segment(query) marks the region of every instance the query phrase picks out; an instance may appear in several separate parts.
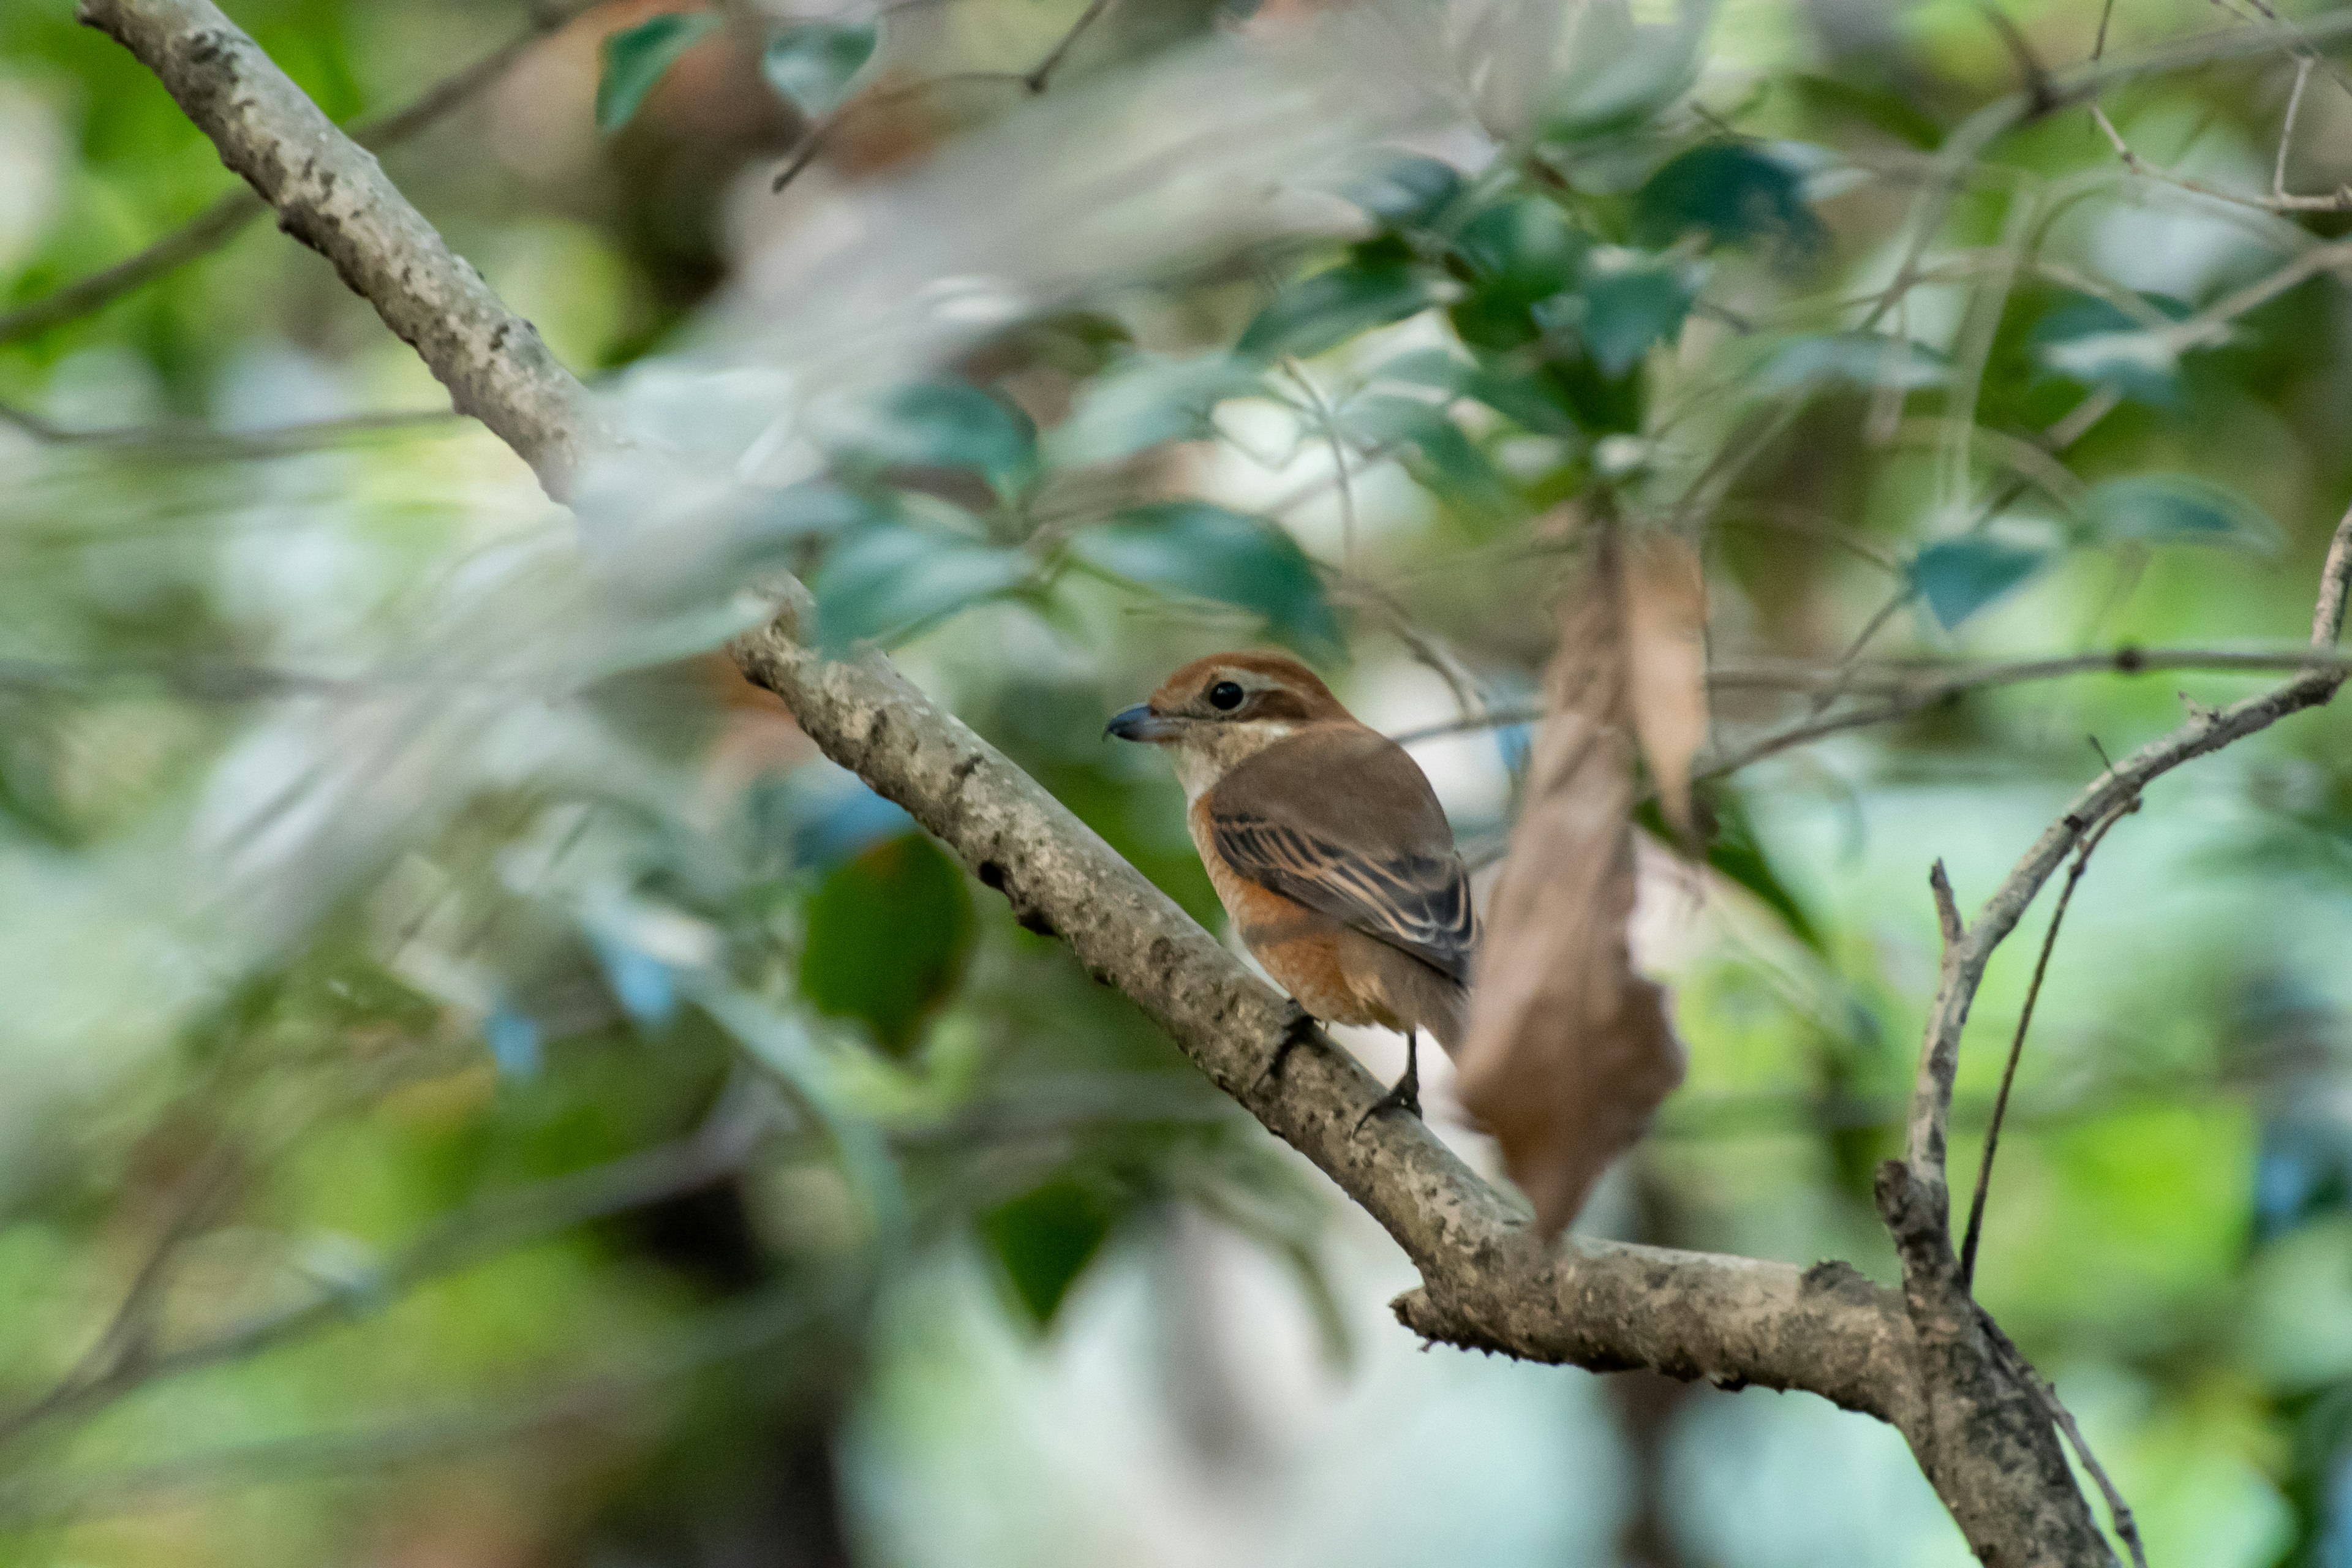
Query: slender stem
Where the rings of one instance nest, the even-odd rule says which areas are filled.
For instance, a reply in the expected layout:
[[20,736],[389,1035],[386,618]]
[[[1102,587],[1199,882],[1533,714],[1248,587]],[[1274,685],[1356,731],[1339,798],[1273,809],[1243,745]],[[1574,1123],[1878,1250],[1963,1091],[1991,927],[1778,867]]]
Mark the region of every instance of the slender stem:
[[852,114],[921,95],[947,86],[996,83],[1020,86],[1033,95],[1043,94],[1074,46],[1109,5],[1112,0],[1091,0],[1084,11],[1034,68],[1025,72],[994,71],[951,72],[909,83],[864,93],[844,103],[813,125],[797,150],[772,182],[772,192],[781,193],[802,174],[832,141],[838,129]]
[[2116,823],[2138,807],[2136,797],[2105,819],[2077,851],[2063,886],[2041,948],[2008,1055],[1985,1136],[1983,1154],[1978,1169],[1959,1260],[1960,1289],[1970,1291],[1991,1173],[2018,1066],[2063,921],[2093,853]]

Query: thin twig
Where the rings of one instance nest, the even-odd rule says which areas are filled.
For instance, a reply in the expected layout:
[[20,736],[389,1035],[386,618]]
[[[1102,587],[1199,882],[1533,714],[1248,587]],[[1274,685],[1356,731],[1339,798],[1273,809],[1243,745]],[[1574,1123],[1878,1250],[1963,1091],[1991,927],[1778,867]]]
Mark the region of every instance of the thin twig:
[[[2270,651],[2146,648],[2126,645],[2106,652],[1971,666],[1906,665],[1863,666],[1850,671],[1832,667],[1766,664],[1718,667],[1707,675],[1711,691],[1774,690],[1816,691],[1827,685],[1875,695],[1880,704],[1806,721],[1738,751],[1721,755],[1700,776],[1716,778],[1779,751],[1826,735],[1903,718],[1972,691],[2089,674],[2137,675],[2159,671],[2264,672],[2293,670],[2352,671],[2352,656],[2324,649]],[[1473,719],[1410,731],[1393,738],[1408,745],[1460,732],[1535,721],[1542,716],[1538,708],[1517,706],[1491,710]]]
[[2077,850],[2061,890],[2041,947],[2008,1055],[1986,1131],[1959,1258],[1959,1286],[1964,1292],[1971,1290],[1990,1177],[2017,1068],[2063,921],[2093,853],[2116,824],[2138,808],[2138,798],[2135,796],[2103,820]]
[[322,1286],[309,1298],[247,1316],[205,1339],[162,1352],[117,1357],[90,1375],[70,1374],[45,1394],[0,1416],[0,1446],[62,1416],[103,1406],[139,1387],[193,1370],[247,1356],[373,1310],[387,1296],[483,1260],[510,1247],[610,1215],[634,1210],[707,1184],[740,1167],[773,1119],[766,1099],[729,1096],[698,1131],[686,1139],[487,1200],[451,1215],[385,1261],[359,1289],[340,1282]]
[[1071,49],[1110,4],[1112,0],[1090,0],[1087,7],[1049,52],[1027,76],[1024,84],[1032,94],[1042,94]]
[[457,433],[466,426],[453,409],[390,411],[299,423],[247,432],[180,425],[131,426],[86,430],[68,428],[26,411],[0,404],[0,423],[16,427],[44,445],[131,450],[186,460],[259,459],[300,454],[376,435]]
[[2042,1377],[1990,1315],[1979,1309],[1979,1321],[1994,1343],[1998,1354],[2024,1384],[2056,1428],[2061,1432],[2100,1491],[2109,1511],[2112,1531],[2124,1543],[2135,1568],[2147,1568],[2145,1548],[2132,1510],[2089,1446],[2076,1420],[2057,1395],[2054,1386]]
[[1336,408],[1293,355],[1283,356],[1284,371],[1307,399],[1332,456],[1341,518],[1341,565],[1348,572],[1354,572],[1357,527],[1357,515],[1346,439]]
[[[2084,788],[2001,881],[1948,958],[1930,1014],[1916,1078],[1904,1166],[1940,1223],[1947,1212],[1946,1142],[1948,1110],[1963,1027],[1991,953],[2014,928],[2034,896],[2090,832],[2160,775],[2268,727],[2292,713],[2328,703],[2347,679],[2341,664],[2310,668],[2283,685],[2218,710],[2194,707],[2187,723],[2136,751]],[[2331,653],[2342,627],[2347,592],[2352,592],[2352,510],[2347,510],[2331,539],[2315,605],[2310,642],[2314,652]]]
[[951,86],[988,84],[1017,85],[1034,96],[1043,94],[1072,47],[1110,4],[1110,0],[1091,0],[1086,9],[1040,61],[1028,71],[957,71],[862,93],[840,105],[810,127],[799,148],[772,181],[772,193],[781,193],[797,179],[827,147],[841,126],[853,115]]

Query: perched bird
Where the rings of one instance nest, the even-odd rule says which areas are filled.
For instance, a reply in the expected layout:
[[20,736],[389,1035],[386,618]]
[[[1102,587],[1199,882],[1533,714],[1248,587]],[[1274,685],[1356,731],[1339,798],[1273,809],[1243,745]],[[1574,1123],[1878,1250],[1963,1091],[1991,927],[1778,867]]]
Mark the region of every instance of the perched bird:
[[1166,747],[1188,797],[1190,832],[1219,897],[1248,950],[1312,1018],[1328,1023],[1382,1026],[1408,1037],[1408,1063],[1401,1080],[1365,1116],[1391,1108],[1419,1112],[1417,1043],[1425,1029],[1451,1053],[1464,1035],[1477,930],[1469,882],[1445,817],[1423,773],[1400,745],[1357,721],[1314,673],[1291,658],[1265,653],[1228,653],[1200,659],[1179,669],[1144,703],[1120,711],[1108,721],[1107,735]]

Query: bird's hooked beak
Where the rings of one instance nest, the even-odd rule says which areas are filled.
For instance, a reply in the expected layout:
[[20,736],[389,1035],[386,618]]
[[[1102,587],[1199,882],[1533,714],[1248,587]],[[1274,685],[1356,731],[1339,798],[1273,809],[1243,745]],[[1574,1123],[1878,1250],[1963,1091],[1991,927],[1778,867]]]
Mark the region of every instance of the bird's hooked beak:
[[1152,743],[1165,742],[1175,738],[1179,728],[1175,722],[1152,712],[1148,704],[1137,704],[1116,713],[1106,726],[1105,735],[1132,742]]

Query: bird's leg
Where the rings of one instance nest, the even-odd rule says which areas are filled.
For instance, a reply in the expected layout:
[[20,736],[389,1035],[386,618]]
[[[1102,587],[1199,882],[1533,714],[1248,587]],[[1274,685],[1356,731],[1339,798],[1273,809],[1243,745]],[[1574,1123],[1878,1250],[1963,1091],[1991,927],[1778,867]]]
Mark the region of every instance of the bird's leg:
[[1295,1001],[1291,1004],[1292,1013],[1268,1062],[1259,1076],[1256,1087],[1261,1087],[1278,1077],[1291,1052],[1297,1048],[1316,1042],[1317,1020]]
[[1417,1028],[1407,1031],[1408,1057],[1405,1071],[1395,1085],[1360,1117],[1355,1130],[1358,1133],[1372,1117],[1384,1111],[1403,1110],[1418,1119],[1423,1115],[1419,1096],[1417,1061]]

